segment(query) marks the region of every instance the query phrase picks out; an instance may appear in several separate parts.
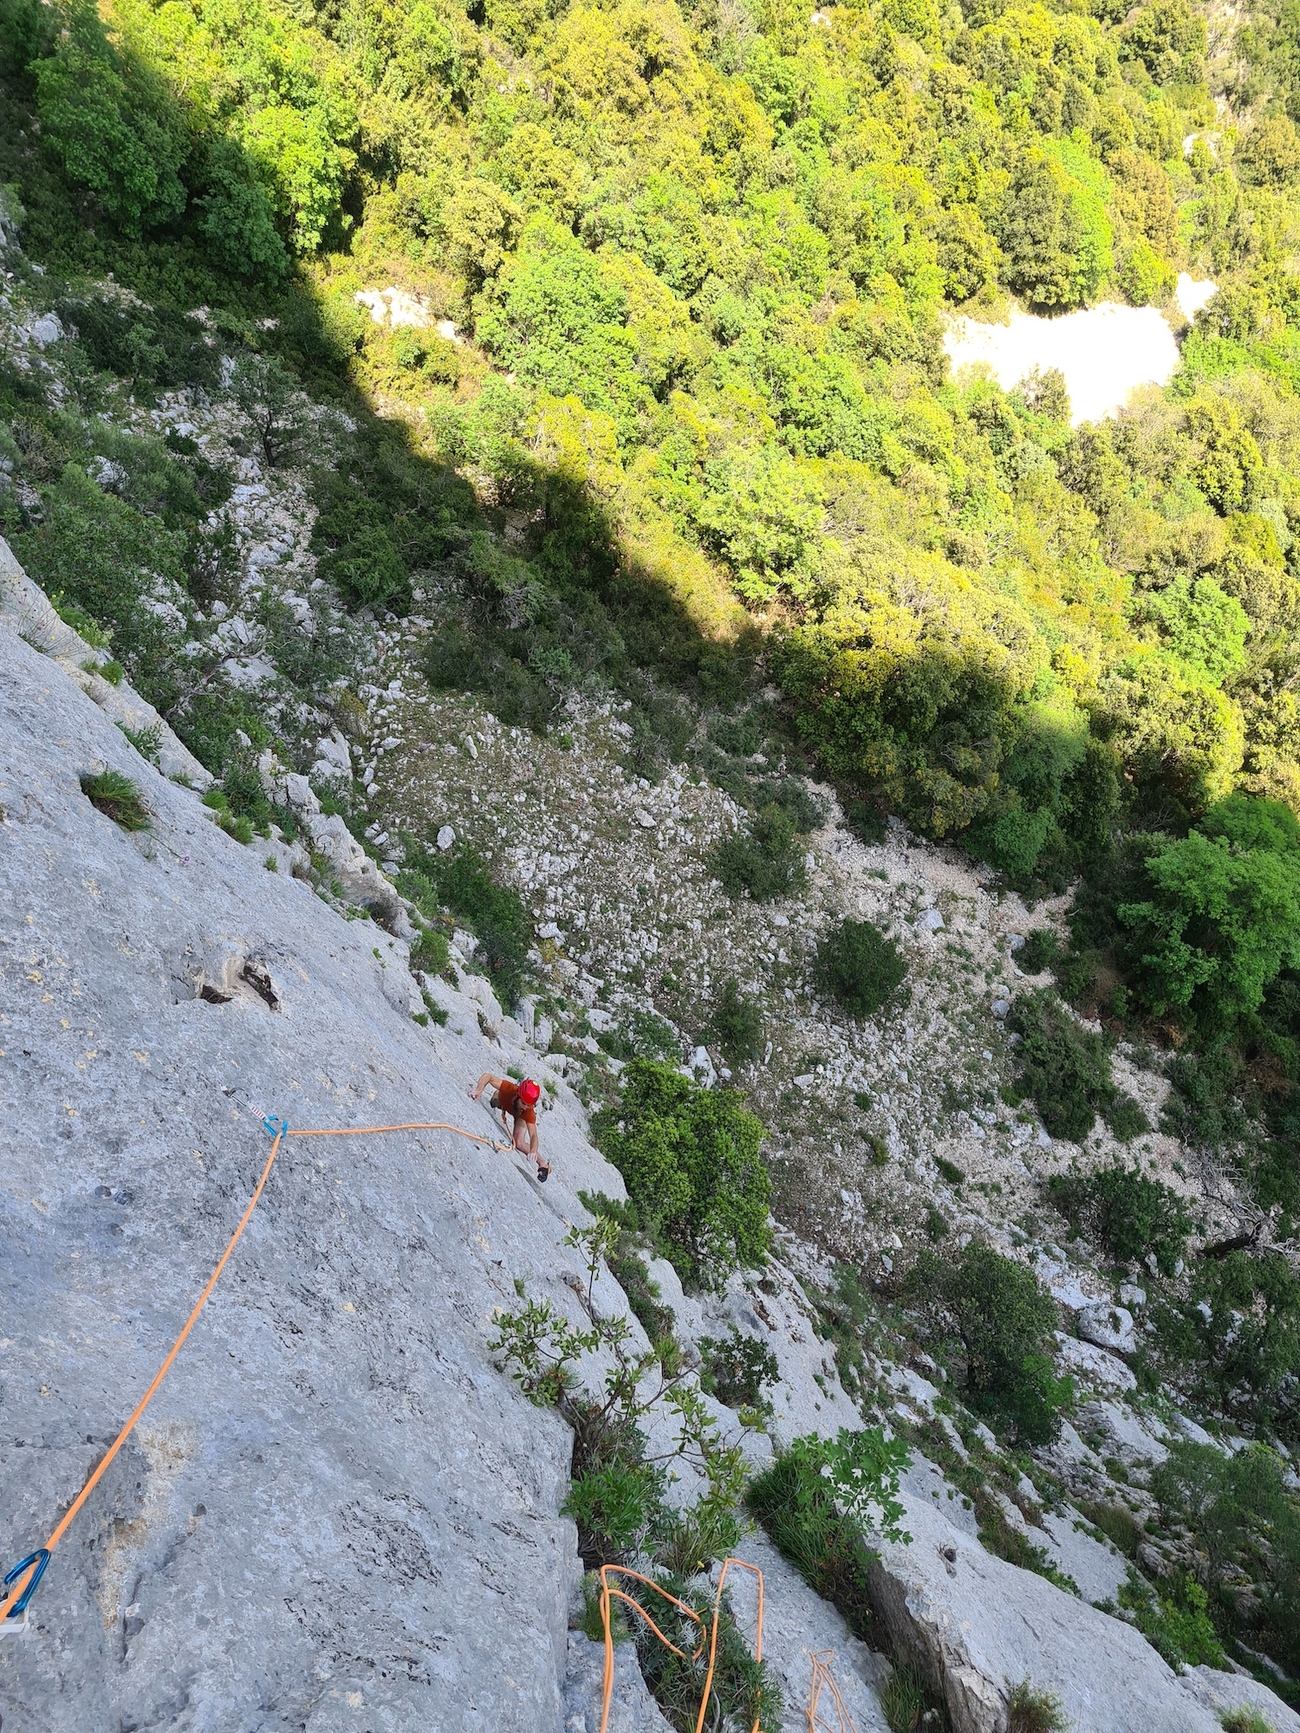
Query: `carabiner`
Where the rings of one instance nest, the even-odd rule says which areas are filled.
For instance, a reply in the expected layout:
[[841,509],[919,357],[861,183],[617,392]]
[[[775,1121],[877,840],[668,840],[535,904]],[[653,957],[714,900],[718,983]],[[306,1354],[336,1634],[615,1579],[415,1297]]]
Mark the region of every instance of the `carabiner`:
[[25,1634],[29,1626],[28,1604],[44,1573],[51,1556],[49,1549],[42,1548],[27,1556],[4,1577],[2,1587],[6,1590],[26,1571],[35,1566],[31,1576],[19,1598],[0,1625],[0,1636]]

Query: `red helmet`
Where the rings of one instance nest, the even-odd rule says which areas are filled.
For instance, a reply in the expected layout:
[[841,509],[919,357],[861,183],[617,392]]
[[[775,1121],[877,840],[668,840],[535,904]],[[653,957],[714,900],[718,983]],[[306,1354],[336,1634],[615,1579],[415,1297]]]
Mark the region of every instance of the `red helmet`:
[[519,1099],[528,1106],[536,1105],[541,1093],[539,1085],[533,1080],[528,1077],[519,1085],[518,1092]]

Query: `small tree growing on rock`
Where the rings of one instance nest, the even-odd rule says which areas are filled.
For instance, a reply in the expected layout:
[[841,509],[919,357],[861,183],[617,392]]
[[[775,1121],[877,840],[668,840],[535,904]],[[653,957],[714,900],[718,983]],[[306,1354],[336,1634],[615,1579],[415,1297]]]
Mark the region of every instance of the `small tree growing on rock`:
[[1081,1142],[1091,1130],[1098,1112],[1112,1109],[1119,1097],[1112,1080],[1109,1056],[1100,1037],[1083,1028],[1059,999],[1047,988],[1019,996],[1008,1020],[1008,1027],[1020,1035],[1018,1088],[1035,1102],[1047,1132],[1055,1137]]
[[763,1025],[762,1014],[754,1000],[743,995],[736,980],[732,979],[726,983],[718,997],[705,1033],[714,1040],[728,1064],[734,1067],[753,1061],[763,1051]]
[[725,838],[715,847],[709,865],[729,895],[738,898],[747,891],[754,902],[767,902],[796,892],[803,887],[805,872],[803,858],[796,841],[797,819],[788,809],[773,802],[758,811],[748,830]]
[[685,1281],[702,1288],[720,1287],[733,1267],[763,1265],[772,1241],[768,1214],[771,1180],[758,1152],[764,1128],[736,1090],[705,1090],[666,1064],[636,1059],[622,1072],[620,1104],[597,1115],[592,1124],[600,1150],[621,1172],[641,1219]]
[[929,1311],[932,1334],[954,1342],[965,1365],[965,1398],[967,1405],[1025,1445],[1048,1444],[1060,1431],[1059,1409],[1072,1397],[1072,1381],[1054,1376],[1051,1348],[1058,1314],[1052,1296],[1029,1269],[989,1247],[971,1243],[954,1265],[928,1250],[923,1250],[905,1282],[906,1295]]

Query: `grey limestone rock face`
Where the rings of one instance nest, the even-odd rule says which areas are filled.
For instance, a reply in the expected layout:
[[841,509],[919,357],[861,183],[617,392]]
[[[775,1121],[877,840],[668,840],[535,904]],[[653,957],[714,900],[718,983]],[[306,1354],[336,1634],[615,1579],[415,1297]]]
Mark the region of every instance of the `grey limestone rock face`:
[[[558,1514],[568,1483],[570,1436],[554,1415],[530,1405],[492,1363],[492,1313],[513,1300],[515,1276],[573,1314],[576,1261],[557,1244],[579,1209],[570,1186],[620,1192],[619,1177],[592,1153],[564,1091],[543,1128],[557,1168],[544,1196],[510,1157],[440,1132],[288,1141],[243,1241],[154,1404],[61,1545],[32,1604],[30,1634],[0,1643],[0,1715],[5,1733],[97,1733],[120,1729],[527,1733],[558,1727],[576,1557],[573,1524]],[[0,1553],[6,1569],[43,1541],[151,1379],[239,1217],[270,1146],[260,1121],[270,1111],[303,1128],[445,1121],[492,1133],[464,1092],[480,1070],[503,1062],[470,1022],[464,1039],[419,1027],[393,1007],[381,929],[342,917],[210,824],[197,798],[143,764],[61,667],[0,626],[0,1357]],[[104,762],[136,778],[154,818],[152,830],[130,837],[84,799],[78,773]]]
[[[814,1653],[825,1656],[844,1705],[859,1733],[889,1733],[878,1695],[892,1672],[889,1662],[851,1634],[842,1616],[818,1597],[760,1530],[742,1539],[735,1556],[761,1569],[764,1581],[763,1655],[782,1690],[784,1705],[779,1733],[806,1733],[809,1723]],[[749,1572],[729,1572],[726,1585],[741,1628],[748,1637],[755,1629],[757,1610],[756,1582]],[[828,1693],[819,1707],[828,1727],[836,1724]]]
[[[568,1672],[564,1690],[564,1733],[600,1733],[606,1652],[602,1642],[592,1641],[580,1631],[570,1631],[568,1642]],[[649,1691],[637,1665],[635,1647],[627,1640],[614,1646],[614,1671],[607,1733],[672,1733]]]
[[1137,1345],[1134,1322],[1131,1312],[1124,1307],[1101,1303],[1085,1307],[1077,1316],[1079,1334],[1085,1341],[1116,1354],[1130,1354],[1136,1351]]
[[[1093,1733],[1221,1733],[1216,1707],[1264,1698],[1258,1705],[1278,1733],[1295,1719],[1275,1695],[1252,1682],[1214,1673],[1215,1690],[1226,1680],[1228,1695],[1215,1699],[1208,1683],[1179,1678],[1132,1627],[1087,1605],[1041,1577],[1005,1563],[905,1488],[905,1526],[913,1537],[910,1546],[881,1543],[879,1560],[870,1566],[872,1602],[898,1656],[910,1656],[934,1684],[943,1686],[953,1733],[1004,1733],[1008,1689],[1023,1679],[1059,1696],[1069,1725]],[[1239,1682],[1243,1694],[1231,1697]]]

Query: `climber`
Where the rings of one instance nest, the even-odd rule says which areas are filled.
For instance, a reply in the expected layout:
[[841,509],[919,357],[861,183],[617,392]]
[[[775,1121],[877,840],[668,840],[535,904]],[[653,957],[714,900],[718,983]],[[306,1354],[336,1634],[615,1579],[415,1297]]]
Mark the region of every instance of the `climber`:
[[490,1106],[501,1114],[503,1126],[509,1131],[505,1115],[510,1115],[514,1123],[512,1142],[516,1151],[531,1157],[537,1164],[539,1181],[544,1182],[549,1178],[550,1166],[539,1154],[536,1108],[541,1092],[537,1083],[529,1077],[517,1084],[511,1079],[484,1073],[469,1092],[472,1099],[479,1100],[486,1088],[492,1088]]

